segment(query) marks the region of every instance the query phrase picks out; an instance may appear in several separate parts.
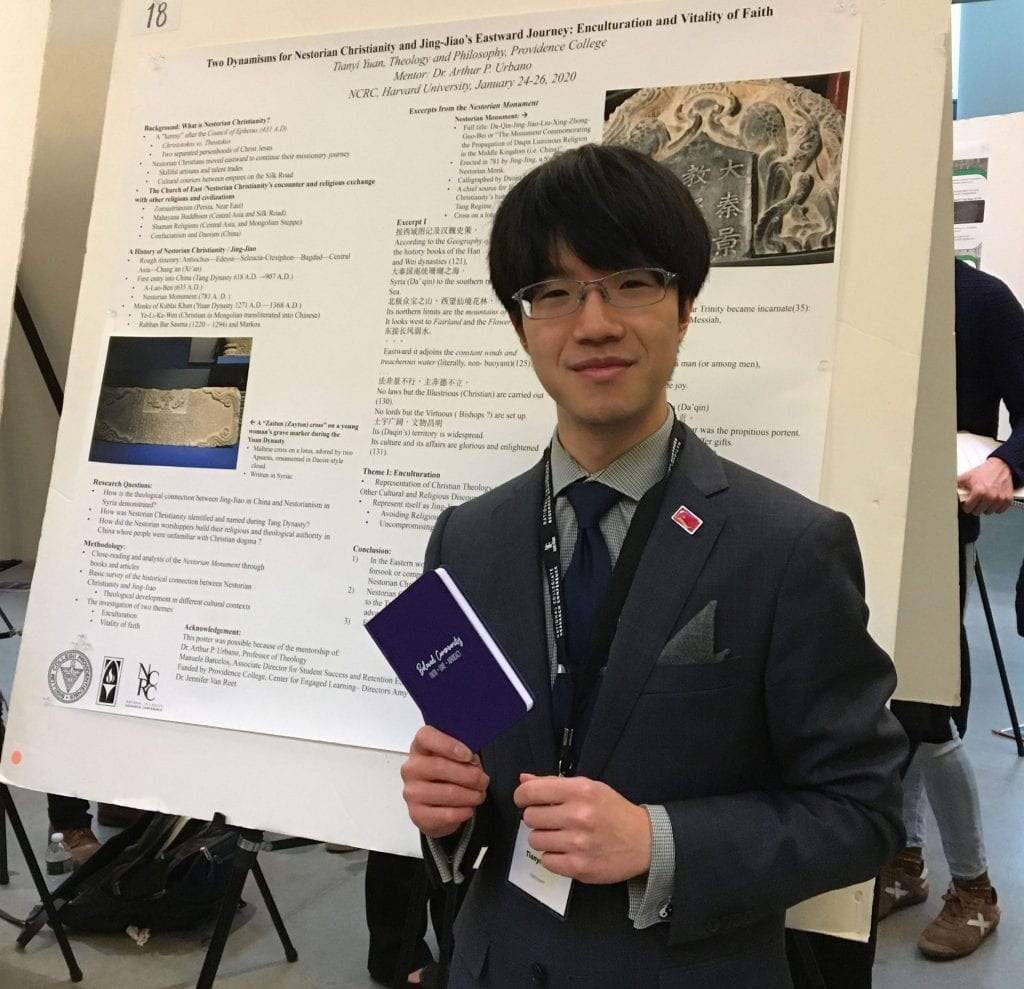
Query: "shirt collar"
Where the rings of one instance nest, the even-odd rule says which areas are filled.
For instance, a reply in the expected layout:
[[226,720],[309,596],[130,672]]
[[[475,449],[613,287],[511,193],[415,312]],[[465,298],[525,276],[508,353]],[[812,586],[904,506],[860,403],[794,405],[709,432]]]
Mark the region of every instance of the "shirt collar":
[[670,438],[675,422],[674,410],[669,406],[664,423],[656,431],[601,470],[589,475],[562,446],[556,431],[551,442],[551,467],[553,488],[557,498],[571,484],[583,478],[600,482],[618,491],[624,496],[638,503],[648,489],[664,477],[668,465]]

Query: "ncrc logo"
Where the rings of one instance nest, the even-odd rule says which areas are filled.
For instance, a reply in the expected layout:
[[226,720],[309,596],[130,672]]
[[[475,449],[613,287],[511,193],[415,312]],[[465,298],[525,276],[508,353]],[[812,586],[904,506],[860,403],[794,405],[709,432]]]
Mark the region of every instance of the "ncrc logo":
[[155,669],[151,664],[148,668],[145,664],[139,663],[137,696],[141,697],[150,702],[154,700],[159,684],[159,671]]

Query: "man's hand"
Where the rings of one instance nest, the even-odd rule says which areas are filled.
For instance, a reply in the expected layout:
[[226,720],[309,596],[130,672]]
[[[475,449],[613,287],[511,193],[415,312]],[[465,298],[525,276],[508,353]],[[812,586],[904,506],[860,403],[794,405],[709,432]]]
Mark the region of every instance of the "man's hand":
[[542,854],[542,863],[551,872],[594,884],[616,883],[644,874],[649,870],[651,857],[651,833],[649,817],[645,809],[627,800],[606,784],[584,777],[541,777],[521,773],[520,784],[514,794],[514,803],[524,809],[523,820],[532,831],[528,843]]
[[964,511],[970,514],[979,515],[1005,512],[1011,505],[1013,497],[1012,474],[1007,464],[997,457],[990,457],[982,464],[958,476],[957,485]]
[[402,766],[401,773],[404,783],[403,794],[411,820],[422,833],[434,839],[453,834],[474,815],[475,809],[484,802],[489,779],[482,769],[479,758],[462,743],[431,726],[422,726],[414,738],[409,757]]

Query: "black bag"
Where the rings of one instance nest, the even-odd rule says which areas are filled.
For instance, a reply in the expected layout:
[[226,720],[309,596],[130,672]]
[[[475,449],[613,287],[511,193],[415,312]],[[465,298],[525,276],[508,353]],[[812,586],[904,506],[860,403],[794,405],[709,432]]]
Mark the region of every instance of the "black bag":
[[60,917],[68,927],[81,931],[106,933],[122,931],[132,925],[155,932],[184,930],[199,926],[215,914],[225,894],[237,849],[237,832],[220,822],[207,822],[154,813],[143,818],[137,825],[109,840],[83,868],[80,880],[69,892],[69,900],[59,909]]

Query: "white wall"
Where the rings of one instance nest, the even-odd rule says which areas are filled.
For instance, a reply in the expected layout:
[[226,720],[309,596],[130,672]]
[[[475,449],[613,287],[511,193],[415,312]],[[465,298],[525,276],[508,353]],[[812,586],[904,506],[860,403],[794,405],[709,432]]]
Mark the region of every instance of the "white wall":
[[[53,0],[49,34],[46,43],[19,283],[59,381],[65,380],[84,254],[120,0]],[[20,327],[12,327],[0,430],[0,557],[34,557],[40,530],[56,436],[57,414]],[[23,13],[31,9],[41,32],[45,27],[45,4],[33,2],[5,4],[0,23],[4,52],[4,80],[9,65],[22,65],[21,83],[3,86],[5,114],[13,107],[35,118],[36,90],[28,85],[32,71],[23,63],[32,50],[31,35],[7,27],[16,7],[20,21],[31,20]],[[3,133],[18,140],[18,131],[3,123]],[[31,122],[23,130],[22,141],[32,141]]]

